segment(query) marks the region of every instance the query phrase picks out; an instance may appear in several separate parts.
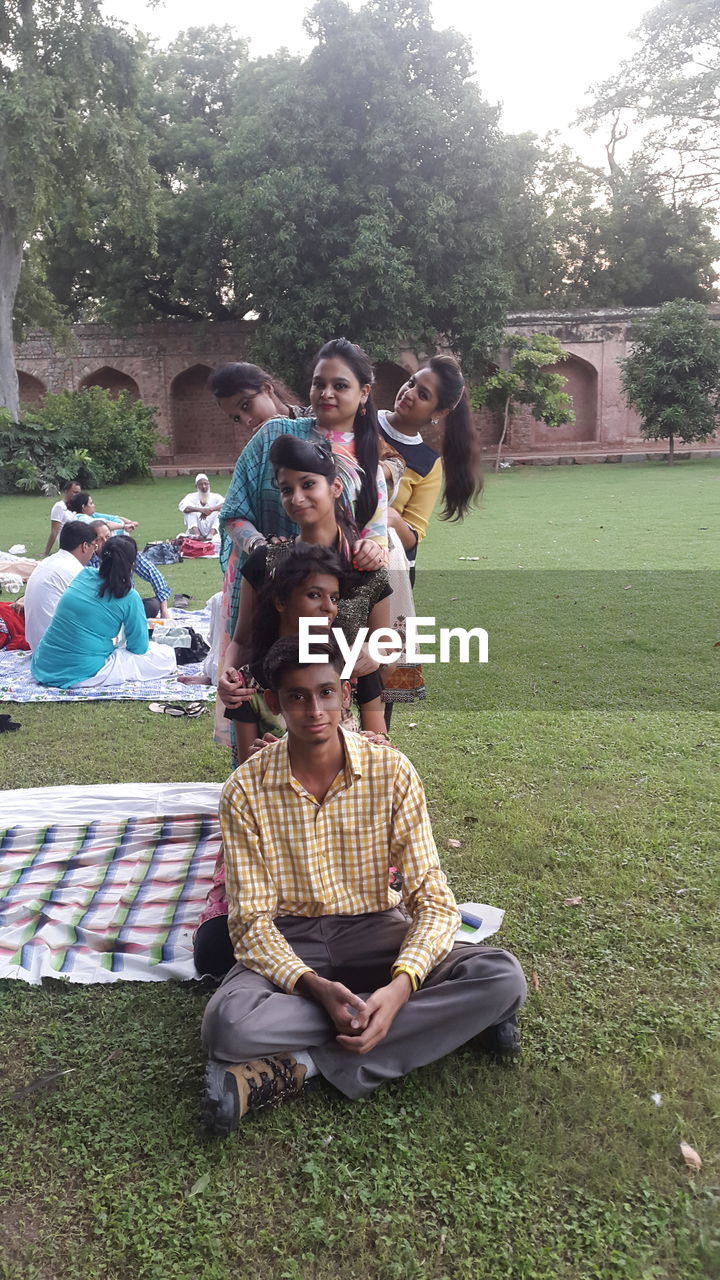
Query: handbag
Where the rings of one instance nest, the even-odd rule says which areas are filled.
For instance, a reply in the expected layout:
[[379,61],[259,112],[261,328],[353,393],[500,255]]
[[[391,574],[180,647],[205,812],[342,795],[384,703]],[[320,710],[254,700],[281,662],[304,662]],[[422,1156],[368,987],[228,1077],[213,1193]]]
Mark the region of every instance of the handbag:
[[175,652],[176,660],[178,665],[186,665],[192,663],[201,663],[210,651],[210,647],[198,633],[191,627],[187,627],[190,642],[188,646],[180,648],[176,648]]
[[182,556],[186,558],[199,558],[209,556],[213,556],[217,553],[215,545],[212,541],[198,539],[186,536],[181,538]]

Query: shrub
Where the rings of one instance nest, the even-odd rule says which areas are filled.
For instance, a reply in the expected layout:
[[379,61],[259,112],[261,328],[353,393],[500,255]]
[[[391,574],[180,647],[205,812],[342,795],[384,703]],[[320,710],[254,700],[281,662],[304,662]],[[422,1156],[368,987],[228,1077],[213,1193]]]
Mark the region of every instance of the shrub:
[[45,395],[40,406],[27,410],[21,422],[12,422],[6,412],[0,411],[0,476],[4,491],[20,490],[27,492],[52,491],[63,480],[76,479],[86,488],[117,484],[149,474],[149,465],[158,444],[152,409],[122,393],[115,400],[105,389],[94,387],[79,391]]

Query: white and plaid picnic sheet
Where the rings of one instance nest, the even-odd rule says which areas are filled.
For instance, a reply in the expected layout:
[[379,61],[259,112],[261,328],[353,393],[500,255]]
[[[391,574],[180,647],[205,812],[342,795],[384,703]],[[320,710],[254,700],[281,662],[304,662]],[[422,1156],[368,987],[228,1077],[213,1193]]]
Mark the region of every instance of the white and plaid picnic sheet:
[[111,786],[37,788],[0,793],[0,978],[18,978],[37,985],[45,975],[78,983],[108,983],[120,980],[154,981],[197,978],[192,957],[192,938],[211,882],[220,841],[217,813],[221,784],[122,784]]

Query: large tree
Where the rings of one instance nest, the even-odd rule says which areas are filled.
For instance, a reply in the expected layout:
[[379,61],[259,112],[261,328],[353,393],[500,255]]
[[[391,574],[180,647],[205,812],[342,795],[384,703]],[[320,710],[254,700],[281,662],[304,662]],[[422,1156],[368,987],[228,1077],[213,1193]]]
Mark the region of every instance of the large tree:
[[[122,325],[155,315],[218,320],[258,315],[257,355],[294,381],[301,380],[307,355],[331,334],[346,333],[382,357],[407,335],[432,345],[440,334],[473,366],[495,342],[508,296],[508,276],[501,262],[503,203],[510,165],[493,110],[484,103],[473,79],[468,47],[460,35],[433,29],[427,0],[372,0],[356,13],[340,0],[321,0],[308,19],[315,46],[306,60],[281,54],[248,62],[244,43],[225,30],[192,30],[149,62],[142,103],[159,190],[157,246],[153,253],[102,234],[77,234],[59,205],[46,277],[52,294],[77,316],[101,317]],[[98,184],[92,222],[101,229],[113,215],[106,194]]]
[[587,167],[566,148],[526,136],[509,140],[515,151],[511,179],[517,195],[509,201],[505,221],[506,262],[513,275],[513,308],[518,309],[577,307],[654,306],[678,297],[709,301],[717,275],[714,267],[720,248],[706,212],[688,201],[673,202],[663,189],[662,179],[641,160],[624,167],[614,160],[609,173]]
[[441,334],[472,368],[494,343],[508,295],[507,280],[501,264],[502,191],[507,177],[495,111],[484,103],[473,80],[468,45],[457,33],[433,29],[427,0],[372,0],[354,14],[342,0],[319,0],[307,25],[317,44],[293,83],[269,95],[254,118],[238,118],[230,140],[228,173],[242,178],[232,209],[236,240],[244,248],[243,269],[235,281],[238,296],[246,292],[261,321],[262,353],[285,372],[297,376],[299,360],[332,333],[347,332],[380,356],[407,335],[432,345]]
[[704,306],[695,302],[679,300],[664,305],[653,315],[637,323],[632,330],[632,350],[622,363],[622,384],[628,404],[641,415],[643,434],[649,439],[669,439],[669,463],[673,461],[675,439],[686,443],[706,439],[720,426],[720,326],[712,320]]
[[[102,21],[97,0],[6,0],[0,7],[0,404],[18,417],[18,388],[13,353],[13,311],[24,254],[35,268],[37,284],[43,288],[43,239],[58,207],[71,207],[73,220],[80,230],[86,226],[93,183],[101,183],[110,198],[114,224],[135,240],[149,239],[152,233],[152,186],[136,104],[139,81],[139,49],[124,32]],[[29,281],[25,297],[32,298],[32,285]]]
[[582,114],[587,124],[606,128],[612,142],[619,137],[635,136],[645,162],[650,161],[675,200],[686,198],[716,208],[720,182],[720,5],[717,0],[663,0],[647,14],[636,34],[640,44],[636,52],[622,64],[616,76],[594,88],[595,102]]
[[[233,291],[232,264],[237,250],[230,237],[226,211],[227,192],[218,182],[218,159],[226,145],[231,115],[237,111],[244,77],[248,74],[246,41],[237,38],[228,28],[189,29],[163,51],[145,59],[137,109],[144,127],[155,191],[156,235],[152,244],[123,232],[114,218],[113,190],[100,180],[87,191],[88,215],[78,226],[71,201],[57,200],[46,231],[45,276],[49,293],[72,319],[102,319],[120,328],[157,317],[224,320],[239,314]],[[239,315],[248,309],[242,299]]]

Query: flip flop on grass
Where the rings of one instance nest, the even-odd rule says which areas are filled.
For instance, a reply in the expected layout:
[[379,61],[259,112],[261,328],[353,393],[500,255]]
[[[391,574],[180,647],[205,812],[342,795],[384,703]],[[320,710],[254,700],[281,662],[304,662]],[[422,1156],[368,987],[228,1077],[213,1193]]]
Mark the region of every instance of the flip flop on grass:
[[205,702],[169,703],[159,703],[155,702],[149,704],[149,710],[155,713],[169,715],[175,717],[196,717],[204,713],[207,708]]

